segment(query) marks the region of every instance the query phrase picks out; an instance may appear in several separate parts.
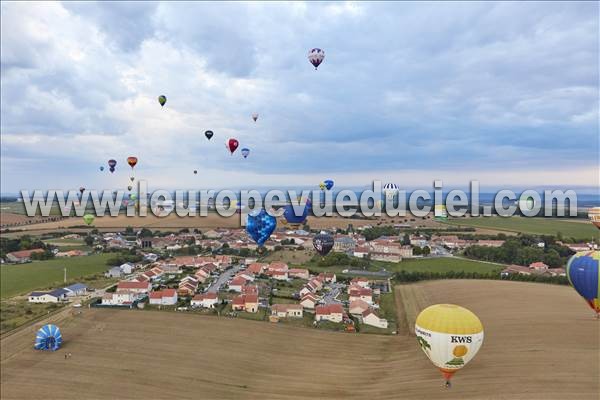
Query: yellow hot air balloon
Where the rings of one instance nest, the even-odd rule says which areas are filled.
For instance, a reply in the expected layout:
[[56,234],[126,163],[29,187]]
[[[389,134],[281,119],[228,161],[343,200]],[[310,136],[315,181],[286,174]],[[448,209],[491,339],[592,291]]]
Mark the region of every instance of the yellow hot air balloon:
[[465,365],[475,356],[482,344],[484,335],[482,323],[476,315],[467,309],[453,304],[439,304],[428,307],[418,315],[415,325],[415,333],[422,349],[434,365],[439,368],[446,380],[446,386],[450,388],[450,380],[454,373]]
[[599,230],[600,228],[600,207],[593,207],[588,210],[588,217],[592,224],[598,228]]

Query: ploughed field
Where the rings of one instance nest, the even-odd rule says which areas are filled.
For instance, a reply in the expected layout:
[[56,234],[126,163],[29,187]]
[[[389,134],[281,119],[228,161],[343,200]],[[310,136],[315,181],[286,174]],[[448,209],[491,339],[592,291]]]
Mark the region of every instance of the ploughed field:
[[[401,331],[395,336],[337,333],[279,324],[168,312],[131,310],[85,309],[58,322],[65,338],[64,347],[55,353],[32,350],[34,327],[2,339],[1,374],[2,398],[95,399],[206,399],[379,398],[477,399],[486,398],[519,399],[597,399],[599,368],[599,323],[571,287],[502,281],[444,280],[395,287]],[[441,302],[460,304],[474,311],[484,323],[485,341],[477,357],[454,377],[452,390],[444,389],[442,377],[421,351],[411,331],[417,311],[428,305]],[[72,357],[65,360],[64,353],[71,353]]]

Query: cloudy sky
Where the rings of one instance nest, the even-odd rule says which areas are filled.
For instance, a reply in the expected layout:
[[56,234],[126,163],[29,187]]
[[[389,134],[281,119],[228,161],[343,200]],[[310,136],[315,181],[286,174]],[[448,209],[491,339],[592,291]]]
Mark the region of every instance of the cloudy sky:
[[[597,2],[577,3],[309,3],[17,3],[1,2],[1,191],[8,192],[39,188],[114,188],[127,186],[127,155],[138,156],[137,176],[148,180],[151,187],[164,189],[315,185],[329,177],[339,185],[363,186],[375,178],[407,187],[430,187],[433,179],[443,179],[445,184],[466,185],[472,178],[490,186],[541,185],[597,186],[599,159],[598,101],[599,81],[599,7]],[[228,155],[223,142],[233,136],[252,151],[248,159]],[[306,54],[311,47],[324,48],[327,57],[317,72],[309,63]],[[98,171],[110,157],[118,161],[116,174]],[[156,98],[163,93],[169,100],[162,110]],[[202,133],[209,128],[216,133],[209,143]],[[257,124],[251,121],[252,112],[261,113]]]

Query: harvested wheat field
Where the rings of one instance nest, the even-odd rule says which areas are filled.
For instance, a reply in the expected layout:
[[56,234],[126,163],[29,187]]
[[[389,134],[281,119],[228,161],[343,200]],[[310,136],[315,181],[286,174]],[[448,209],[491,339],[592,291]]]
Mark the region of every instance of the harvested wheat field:
[[[329,398],[426,399],[597,399],[599,368],[599,324],[571,288],[548,285],[515,282],[462,280],[458,281],[439,281],[397,287],[398,303],[407,307],[410,316],[401,335],[388,336],[336,333],[269,323],[165,312],[93,309],[59,322],[66,340],[62,349],[54,354],[32,350],[33,328],[2,339],[1,376],[2,398],[91,399],[265,399]],[[410,331],[414,315],[420,308],[438,302],[453,302],[469,308],[479,316],[485,327],[485,342],[476,358],[455,376],[453,389],[445,389],[440,375],[422,353]],[[63,356],[67,351],[73,354],[67,361]],[[399,310],[399,318],[405,318],[404,310]]]

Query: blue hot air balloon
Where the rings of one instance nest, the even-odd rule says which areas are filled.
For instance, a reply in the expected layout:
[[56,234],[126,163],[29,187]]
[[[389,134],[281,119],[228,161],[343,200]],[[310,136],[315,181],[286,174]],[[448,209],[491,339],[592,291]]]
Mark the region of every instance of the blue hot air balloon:
[[104,171],[104,167],[102,166],[99,167],[100,171]]
[[332,180],[326,180],[323,182],[327,190],[331,190],[332,189],[334,185],[334,181]]
[[59,349],[62,343],[62,336],[59,328],[55,325],[52,324],[48,324],[44,326],[37,332],[35,341],[34,348],[38,350],[44,350],[55,351]]
[[576,254],[570,258],[567,264],[566,273],[570,283],[578,293],[596,313],[600,318],[600,251],[584,251]]
[[249,236],[260,246],[262,246],[276,228],[276,218],[270,215],[263,209],[259,211],[248,215],[247,217],[246,230]]
[[247,158],[250,152],[250,149],[246,148],[242,148],[241,151],[242,156],[245,158]]
[[300,215],[296,215],[294,208],[290,203],[284,207],[284,211],[283,215],[286,221],[290,224],[303,224],[306,220],[308,216],[309,212],[310,204],[310,200],[307,200],[307,203],[305,204],[301,214]]

